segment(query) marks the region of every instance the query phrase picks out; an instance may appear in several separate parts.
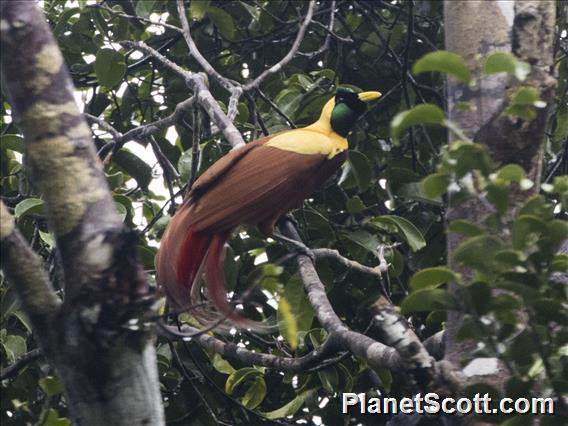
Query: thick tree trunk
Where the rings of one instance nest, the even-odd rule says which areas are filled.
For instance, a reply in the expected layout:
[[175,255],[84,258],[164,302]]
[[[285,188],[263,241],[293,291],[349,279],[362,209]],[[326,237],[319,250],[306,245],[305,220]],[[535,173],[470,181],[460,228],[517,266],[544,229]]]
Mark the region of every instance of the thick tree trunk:
[[51,289],[40,260],[29,248],[6,211],[2,210],[0,240],[2,247],[2,267],[21,299],[22,305],[30,317],[45,353],[64,383],[66,398],[74,425],[162,425],[164,421],[155,354],[153,334],[143,321],[152,313],[153,295],[136,260],[136,237],[120,222],[92,141],[90,131],[74,101],[72,83],[61,54],[43,15],[33,1],[0,2],[1,22],[2,73],[6,91],[10,99],[16,124],[21,128],[25,138],[25,165],[34,186],[45,201],[50,228],[56,239],[65,282],[65,299],[62,305]]
[[[546,0],[488,1],[475,0],[464,2],[447,0],[444,7],[446,48],[464,57],[474,76],[479,77],[477,86],[473,89],[453,80],[447,81],[449,118],[460,126],[471,139],[486,146],[495,160],[500,164],[517,163],[525,169],[529,178],[536,182],[533,192],[514,193],[513,209],[539,188],[546,120],[555,80],[551,75],[553,59],[552,55],[555,17],[555,2]],[[529,122],[505,116],[501,113],[507,105],[507,91],[510,77],[502,73],[481,77],[479,57],[498,51],[512,53],[533,67],[527,83],[539,89],[541,98],[548,106],[538,110],[536,118]],[[462,315],[458,312],[452,312],[448,315],[445,356],[447,360],[457,363],[474,349],[475,342],[458,341],[455,336],[461,325]],[[486,205],[474,198],[453,206],[451,198],[446,221],[461,219],[480,224],[488,214],[492,213]],[[450,267],[460,269],[451,260],[455,249],[462,240],[460,236],[449,233],[447,250]],[[470,102],[472,107],[468,111],[457,109],[458,102]],[[466,279],[471,276],[471,271],[460,270]]]

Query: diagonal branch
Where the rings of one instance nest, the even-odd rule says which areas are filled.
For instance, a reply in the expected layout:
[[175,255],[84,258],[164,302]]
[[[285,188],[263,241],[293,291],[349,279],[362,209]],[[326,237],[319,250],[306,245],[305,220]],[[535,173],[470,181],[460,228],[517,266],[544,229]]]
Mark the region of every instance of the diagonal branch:
[[11,377],[27,366],[31,362],[42,356],[44,354],[40,348],[36,348],[26,353],[19,358],[12,364],[5,368],[0,371],[0,380],[4,380]]
[[29,246],[16,227],[14,219],[7,210],[4,203],[0,202],[0,249],[2,269],[8,279],[12,283],[25,311],[29,316],[34,326],[40,332],[40,339],[45,337],[47,323],[46,319],[58,312],[61,302],[51,287],[48,276],[44,269],[42,260]]
[[197,101],[203,108],[211,119],[219,128],[223,135],[234,148],[243,145],[245,143],[239,131],[224,113],[217,102],[213,97],[208,87],[206,74],[200,73],[193,73],[182,68],[162,55],[158,52],[142,42],[135,42],[123,41],[120,44],[126,47],[136,49],[150,55],[156,60],[171,71],[182,77],[193,91]]
[[285,66],[296,56],[301,43],[303,40],[307,29],[311,21],[315,7],[315,0],[310,0],[305,18],[299,29],[297,36],[289,52],[277,63],[262,73],[251,82],[243,86],[243,91],[248,91],[259,87],[265,79],[281,70]]
[[[373,367],[385,367],[395,371],[404,371],[404,362],[396,350],[360,333],[348,329],[334,311],[327,296],[324,286],[318,276],[312,261],[307,255],[298,254],[297,258],[298,268],[310,302],[315,309],[318,320],[326,331],[331,335],[336,335],[341,345],[356,355],[368,360]],[[282,233],[289,238],[300,241],[299,235],[293,224],[285,220],[281,227]]]

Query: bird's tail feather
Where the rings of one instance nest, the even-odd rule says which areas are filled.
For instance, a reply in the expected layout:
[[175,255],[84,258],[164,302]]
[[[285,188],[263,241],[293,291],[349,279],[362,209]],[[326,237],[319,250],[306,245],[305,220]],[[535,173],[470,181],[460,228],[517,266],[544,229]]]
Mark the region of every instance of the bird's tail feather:
[[[224,267],[224,246],[230,235],[230,231],[214,233],[198,232],[189,229],[179,248],[175,261],[176,269],[176,280],[177,288],[173,291],[166,289],[168,296],[177,307],[191,307],[190,314],[199,322],[205,326],[210,326],[217,331],[226,332],[233,326],[266,333],[273,331],[274,327],[264,322],[255,321],[244,318],[226,298]],[[205,273],[205,280],[208,298],[217,311],[202,307],[200,301],[201,277],[203,269]]]
[[191,289],[192,286],[199,273],[201,266],[213,239],[216,235],[194,232],[190,230],[182,243],[176,259],[177,267],[176,269],[178,285]]

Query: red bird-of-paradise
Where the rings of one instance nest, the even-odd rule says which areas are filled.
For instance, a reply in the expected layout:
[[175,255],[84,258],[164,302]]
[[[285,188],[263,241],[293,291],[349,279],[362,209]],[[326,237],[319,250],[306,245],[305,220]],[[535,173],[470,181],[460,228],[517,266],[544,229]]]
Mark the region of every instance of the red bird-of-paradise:
[[199,287],[195,285],[204,271],[208,298],[220,313],[236,325],[247,327],[253,324],[235,311],[227,300],[223,270],[223,248],[234,229],[241,224],[255,225],[267,236],[272,235],[277,221],[287,211],[296,208],[331,176],[347,158],[348,143],[346,138],[359,116],[366,111],[366,103],[381,97],[380,92],[366,92],[358,93],[346,88],[338,88],[335,96],[326,103],[318,120],[307,127],[285,131],[253,141],[230,152],[215,163],[197,179],[165,231],[157,257],[157,282],[163,288],[170,303],[178,310],[190,307]]

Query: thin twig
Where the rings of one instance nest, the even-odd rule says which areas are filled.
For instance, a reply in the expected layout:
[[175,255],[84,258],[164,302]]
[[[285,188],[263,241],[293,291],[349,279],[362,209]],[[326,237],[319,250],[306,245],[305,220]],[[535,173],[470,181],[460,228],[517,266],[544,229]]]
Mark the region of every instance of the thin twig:
[[162,26],[162,27],[170,29],[179,33],[182,33],[182,29],[173,25],[164,22],[154,21],[150,19],[138,16],[131,15],[121,12],[119,12],[111,8],[104,4],[94,4],[92,5],[88,5],[87,8],[100,9],[104,10],[114,16],[121,17],[147,23],[151,25]]
[[247,91],[258,88],[263,81],[271,75],[279,71],[291,61],[296,55],[302,41],[303,41],[307,28],[311,22],[315,6],[315,0],[310,0],[305,18],[300,28],[289,52],[277,63],[262,73],[251,82],[244,85],[243,90]]
[[190,27],[187,18],[183,0],[177,0],[177,10],[182,25],[184,38],[191,54],[201,66],[209,76],[214,78],[219,84],[227,90],[230,91],[236,86],[231,81],[217,72],[213,67],[203,56],[197,47],[191,35]]

